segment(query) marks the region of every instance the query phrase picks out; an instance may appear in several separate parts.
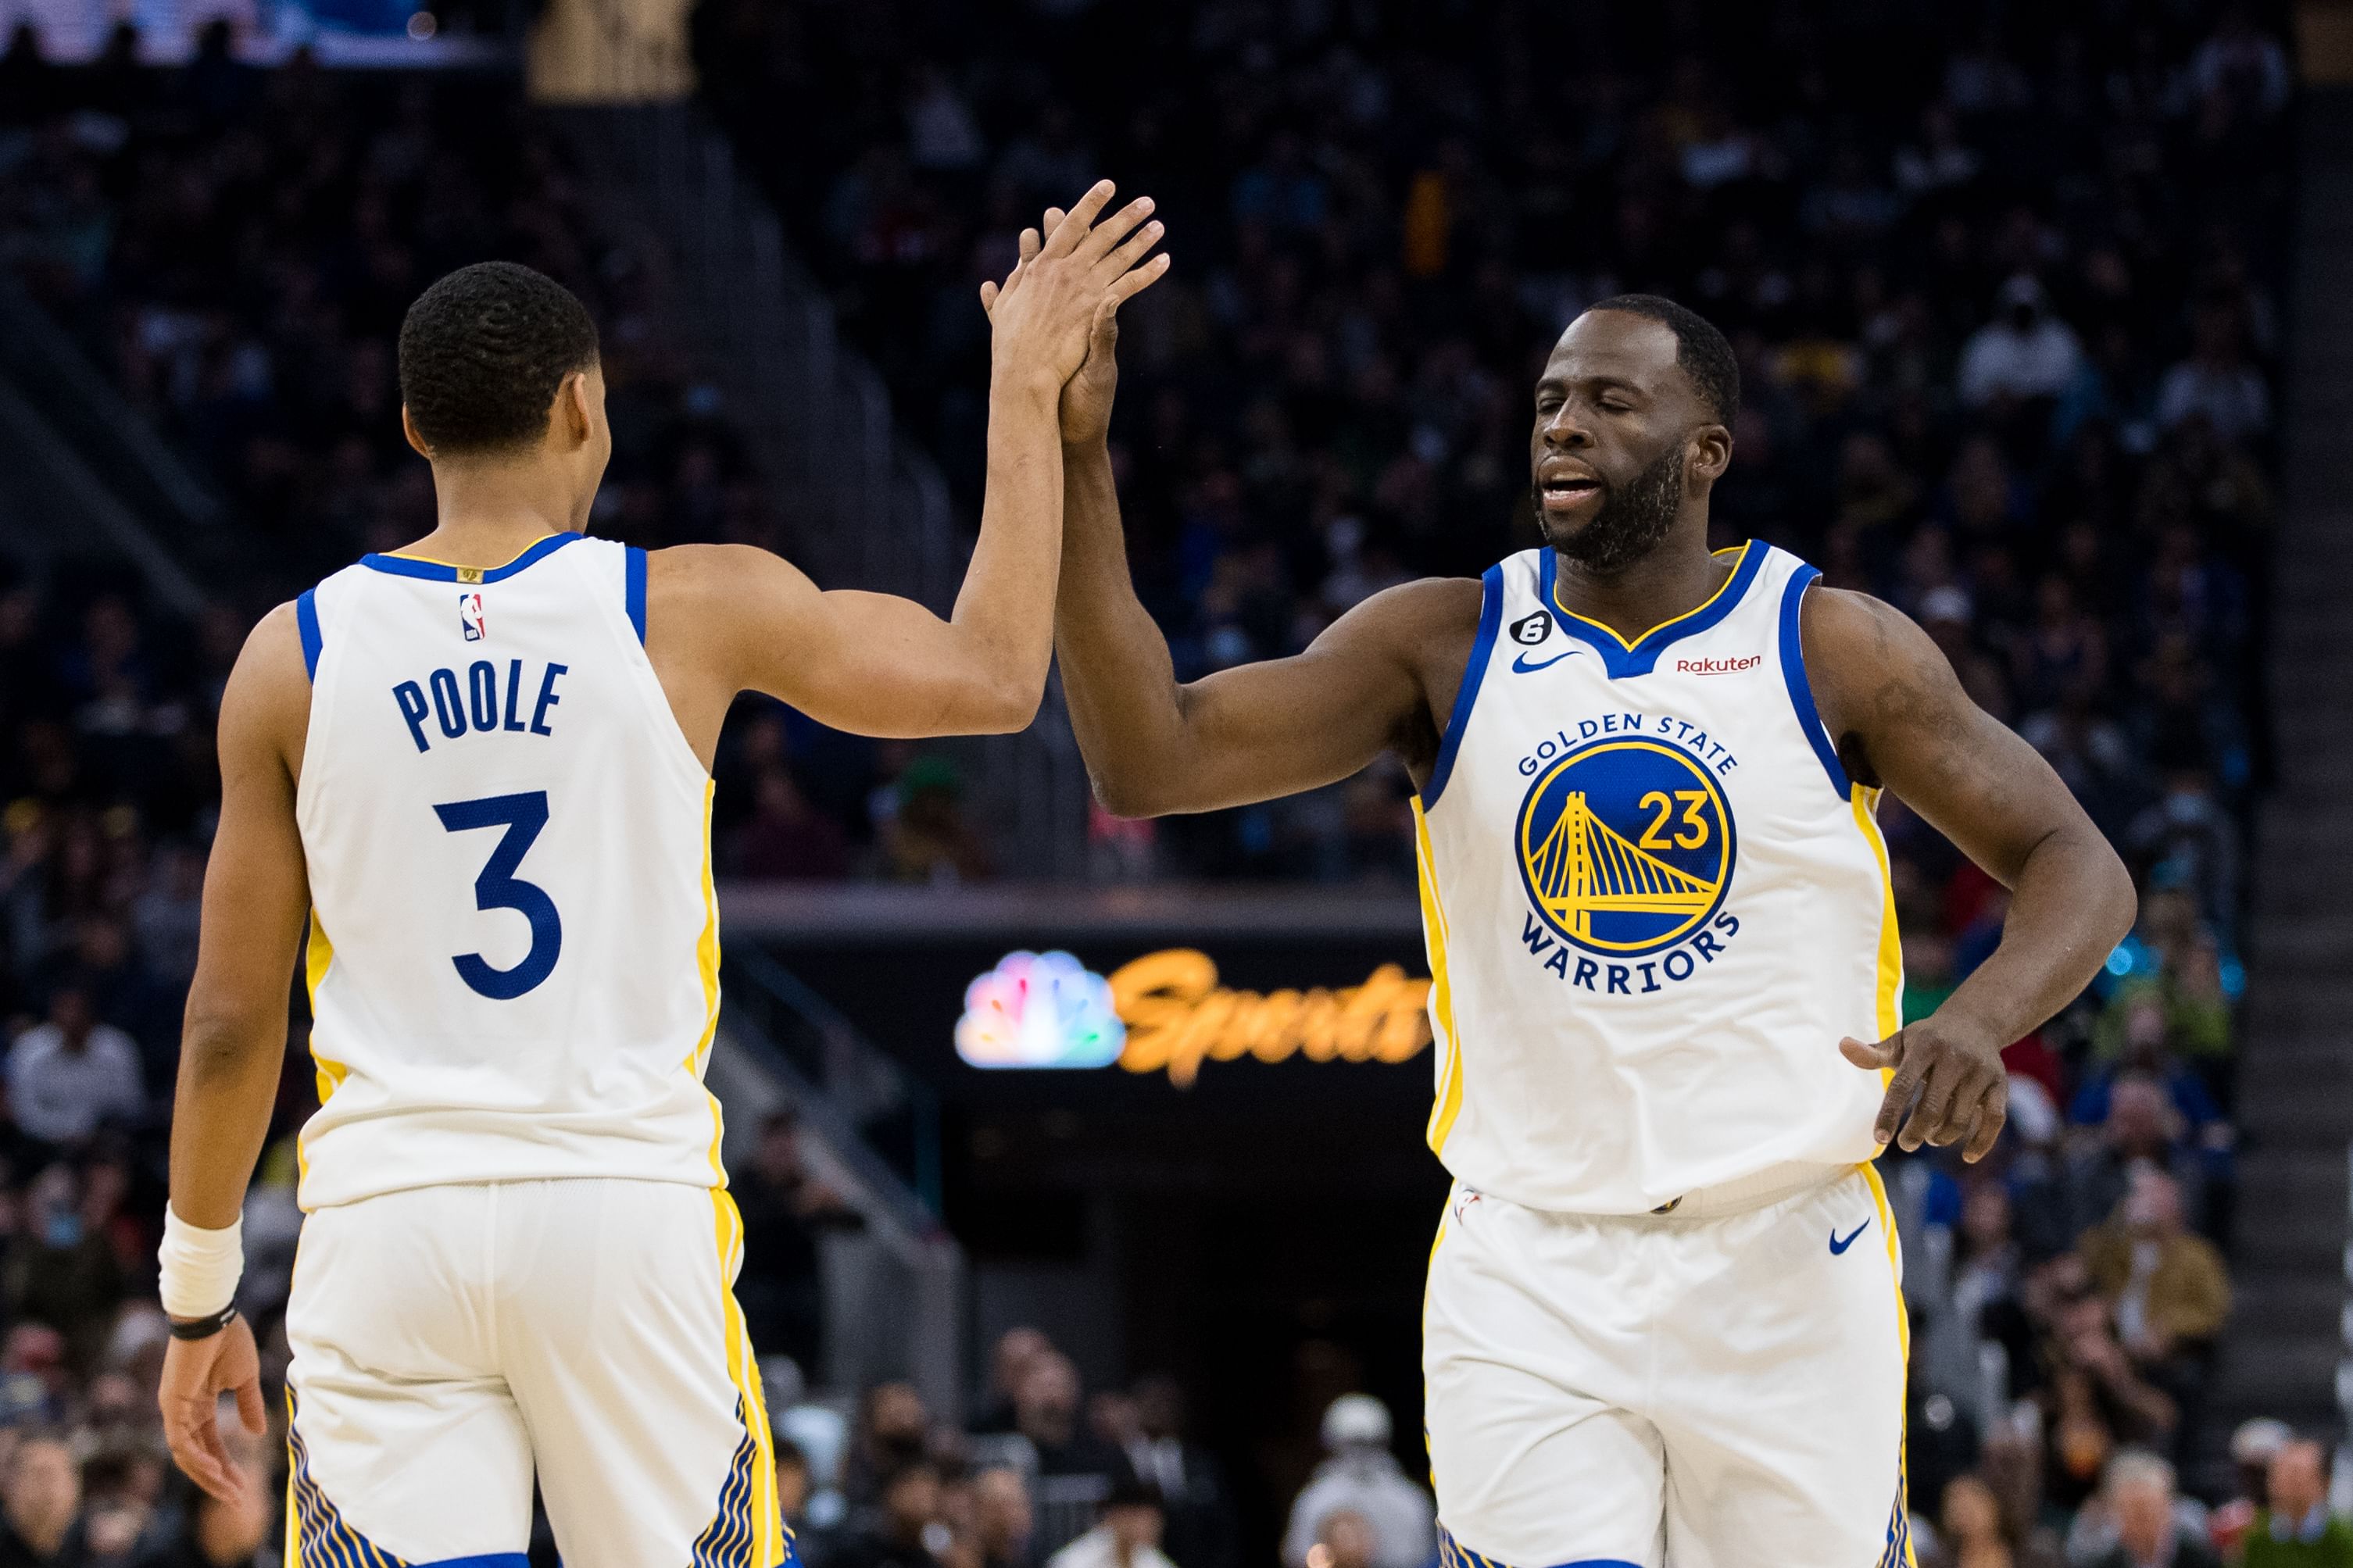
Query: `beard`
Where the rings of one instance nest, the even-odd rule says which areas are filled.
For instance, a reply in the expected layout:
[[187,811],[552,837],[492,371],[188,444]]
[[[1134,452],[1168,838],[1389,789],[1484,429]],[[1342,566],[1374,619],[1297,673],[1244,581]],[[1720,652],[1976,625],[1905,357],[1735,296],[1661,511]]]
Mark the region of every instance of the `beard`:
[[1589,523],[1573,534],[1556,532],[1543,509],[1541,486],[1534,486],[1538,529],[1549,547],[1597,575],[1609,576],[1624,569],[1653,551],[1671,531],[1680,510],[1683,489],[1683,447],[1680,441],[1639,473],[1622,490],[1609,489]]

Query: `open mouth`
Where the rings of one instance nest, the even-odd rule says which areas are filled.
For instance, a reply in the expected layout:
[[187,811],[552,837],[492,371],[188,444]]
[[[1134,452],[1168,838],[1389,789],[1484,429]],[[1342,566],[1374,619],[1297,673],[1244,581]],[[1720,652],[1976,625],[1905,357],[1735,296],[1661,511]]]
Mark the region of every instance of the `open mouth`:
[[1599,491],[1601,488],[1598,480],[1588,477],[1575,475],[1561,475],[1544,479],[1539,486],[1539,490],[1546,508],[1571,506]]

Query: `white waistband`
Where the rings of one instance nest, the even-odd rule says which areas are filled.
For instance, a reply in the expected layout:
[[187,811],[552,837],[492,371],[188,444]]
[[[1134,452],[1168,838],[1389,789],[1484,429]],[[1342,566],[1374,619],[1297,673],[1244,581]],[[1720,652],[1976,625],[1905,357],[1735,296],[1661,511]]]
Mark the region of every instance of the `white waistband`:
[[1693,1191],[1645,1215],[1629,1217],[1670,1219],[1711,1218],[1756,1210],[1825,1184],[1861,1168],[1855,1165],[1792,1162],[1773,1165],[1745,1177]]

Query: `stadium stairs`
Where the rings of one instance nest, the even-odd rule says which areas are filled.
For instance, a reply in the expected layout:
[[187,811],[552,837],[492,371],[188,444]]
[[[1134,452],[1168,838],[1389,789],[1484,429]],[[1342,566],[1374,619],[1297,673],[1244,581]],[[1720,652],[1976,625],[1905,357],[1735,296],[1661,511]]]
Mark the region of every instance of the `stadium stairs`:
[[231,545],[217,500],[176,459],[148,425],[6,273],[0,273],[0,551],[37,575],[86,567],[133,569],[160,603],[181,616],[194,614],[204,598],[199,584]]
[[2353,574],[2353,89],[2316,89],[2303,100],[2299,134],[2299,216],[2290,322],[2284,500],[2274,550],[2267,673],[2277,770],[2258,820],[2249,952],[2251,980],[2239,1070],[2237,1117],[2243,1139],[2233,1235],[2236,1305],[2223,1349],[2208,1428],[2219,1436],[2245,1416],[2273,1415],[2321,1433],[2338,1430],[2353,1400],[2348,1363],[2348,1146],[2353,1146],[2353,640],[2347,637],[2344,585]]
[[[639,237],[638,252],[668,262],[655,286],[668,325],[681,332],[692,361],[714,376],[737,426],[749,435],[754,461],[780,498],[793,554],[820,584],[902,594],[947,614],[962,579],[971,543],[955,517],[944,483],[926,451],[897,429],[881,376],[839,335],[831,301],[792,252],[773,206],[736,166],[732,146],[691,103],[549,110],[591,177],[583,191],[607,222]],[[1073,880],[1084,876],[1089,787],[1055,681],[1038,721],[1021,733],[944,743],[973,780],[974,820],[993,835],[997,863],[1030,878]]]

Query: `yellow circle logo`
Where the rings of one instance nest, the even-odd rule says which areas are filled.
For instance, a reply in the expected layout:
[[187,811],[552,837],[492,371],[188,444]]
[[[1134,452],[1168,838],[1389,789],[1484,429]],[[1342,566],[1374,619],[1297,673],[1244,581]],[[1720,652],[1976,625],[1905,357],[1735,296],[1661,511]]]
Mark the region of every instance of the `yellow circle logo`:
[[1556,759],[1537,774],[1519,812],[1517,852],[1526,890],[1546,926],[1568,943],[1596,953],[1635,957],[1671,946],[1707,921],[1720,907],[1731,879],[1736,844],[1734,823],[1715,777],[1695,757],[1661,741],[1620,736],[1589,742]]

